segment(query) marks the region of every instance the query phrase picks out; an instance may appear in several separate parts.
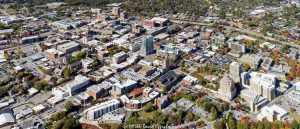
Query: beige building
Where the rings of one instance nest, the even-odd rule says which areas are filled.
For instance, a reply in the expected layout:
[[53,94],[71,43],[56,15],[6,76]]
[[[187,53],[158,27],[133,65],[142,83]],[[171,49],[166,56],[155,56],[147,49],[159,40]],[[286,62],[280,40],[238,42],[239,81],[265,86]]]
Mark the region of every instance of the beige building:
[[48,49],[44,51],[44,56],[48,58],[54,58],[61,57],[64,53],[56,49],[52,48],[50,49]]
[[142,27],[141,26],[137,24],[133,24],[132,27],[132,32],[135,33],[140,34],[142,31]]
[[105,21],[109,19],[109,18],[106,14],[98,13],[97,15],[97,19],[101,21]]
[[155,74],[156,68],[155,67],[147,66],[143,66],[142,68],[138,73],[138,75],[145,78],[153,74],[154,72]]
[[119,64],[125,61],[126,61],[126,60],[128,56],[125,52],[121,52],[117,53],[113,55],[113,59],[112,59],[115,64]]
[[125,20],[128,19],[128,13],[125,11],[120,14],[120,18],[121,20]]
[[243,55],[239,60],[240,63],[246,64],[250,65],[251,68],[259,68],[259,67],[263,61],[261,57],[253,54],[245,54],[247,55]]
[[220,81],[220,87],[218,91],[220,95],[221,99],[225,100],[226,101],[231,101],[236,94],[237,90],[235,86],[234,81],[227,75],[225,75]]
[[120,8],[118,7],[113,7],[112,10],[112,15],[117,16],[121,15],[120,14]]

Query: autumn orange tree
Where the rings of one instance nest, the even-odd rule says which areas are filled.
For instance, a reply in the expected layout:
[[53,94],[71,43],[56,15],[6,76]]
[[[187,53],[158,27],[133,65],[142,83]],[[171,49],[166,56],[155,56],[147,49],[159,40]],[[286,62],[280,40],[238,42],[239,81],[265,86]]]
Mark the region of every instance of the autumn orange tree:
[[269,56],[273,59],[275,64],[278,65],[279,65],[279,61],[280,53],[278,50],[272,50],[274,51],[270,51]]
[[289,73],[288,74],[286,78],[287,80],[291,80],[295,78],[296,77],[300,77],[300,66],[296,60],[288,58],[286,58],[287,62],[289,67],[291,68]]

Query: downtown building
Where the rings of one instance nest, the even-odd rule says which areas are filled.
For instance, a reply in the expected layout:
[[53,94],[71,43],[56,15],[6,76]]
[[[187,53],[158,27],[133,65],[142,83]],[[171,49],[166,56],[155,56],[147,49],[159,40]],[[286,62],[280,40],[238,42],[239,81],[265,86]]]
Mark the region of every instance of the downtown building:
[[234,81],[235,82],[237,83],[240,82],[241,78],[240,80],[240,76],[242,72],[242,64],[237,62],[233,62],[230,64],[229,73],[230,71],[230,76]]
[[241,83],[244,89],[241,92],[241,97],[245,99],[249,103],[251,111],[257,112],[259,110],[264,106],[270,101],[274,100],[276,98],[276,94],[275,89],[278,84],[277,78],[273,75],[260,73],[254,72],[243,72],[241,76]]
[[140,54],[144,56],[145,56],[149,55],[153,53],[153,37],[151,36],[147,36],[143,38],[142,41],[140,50]]
[[98,104],[89,108],[84,111],[85,118],[88,120],[92,120],[93,121],[99,118],[105,114],[111,112],[120,108],[120,101],[116,99],[112,99],[112,100],[107,101],[103,103]]
[[236,89],[235,84],[233,80],[234,79],[232,79],[227,75],[226,75],[220,80],[219,85],[220,83],[220,89],[219,87],[218,92],[219,94],[221,99],[225,101],[230,102],[235,96],[237,92],[237,87]]
[[88,78],[82,75],[78,75],[74,77],[76,78],[71,82],[66,84],[66,86],[68,90],[67,90],[70,96],[73,96],[71,95],[82,89],[88,85],[90,84],[90,78]]
[[52,97],[47,100],[51,105],[55,105],[63,101],[67,98],[82,90],[87,86],[90,84],[90,78],[86,77],[82,75],[78,75],[76,76],[75,76],[74,80],[69,83],[68,83],[64,86],[60,87],[56,87],[52,89],[52,93],[53,97]]

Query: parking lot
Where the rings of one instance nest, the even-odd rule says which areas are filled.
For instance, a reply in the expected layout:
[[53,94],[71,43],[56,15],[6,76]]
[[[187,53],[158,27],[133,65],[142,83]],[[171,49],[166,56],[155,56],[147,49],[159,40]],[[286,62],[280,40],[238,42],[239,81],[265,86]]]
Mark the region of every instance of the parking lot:
[[30,69],[30,72],[31,70],[33,74],[37,76],[44,76],[44,73],[37,67],[39,66],[38,61],[32,61],[31,57],[26,57],[21,59],[15,60],[13,60],[14,65],[16,66],[20,66],[22,68],[26,68]]
[[223,55],[217,54],[214,56],[209,60],[210,64],[212,64],[216,66],[219,66],[220,68],[224,68],[226,64],[230,64],[233,60],[234,62],[234,57],[229,56],[227,55]]
[[46,91],[48,92],[43,92],[36,95],[32,97],[27,97],[23,96],[22,98],[18,99],[16,103],[11,105],[11,106],[15,113],[17,113],[21,111],[23,109],[27,107],[28,108],[32,108],[36,106],[37,105],[42,104],[43,106],[50,107],[50,108],[38,114],[33,114],[29,115],[24,118],[23,118],[17,123],[20,125],[24,125],[25,127],[37,122],[42,123],[46,122],[49,118],[50,120],[51,115],[64,109],[64,106],[67,101],[64,101],[55,105],[54,106],[48,103],[47,100],[51,95],[51,91]]

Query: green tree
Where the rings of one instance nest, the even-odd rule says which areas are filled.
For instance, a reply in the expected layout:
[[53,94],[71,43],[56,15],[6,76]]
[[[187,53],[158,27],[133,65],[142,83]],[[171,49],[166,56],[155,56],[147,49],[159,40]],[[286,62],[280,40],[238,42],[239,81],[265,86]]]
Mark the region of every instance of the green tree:
[[266,129],[271,129],[272,127],[272,123],[266,120],[263,121],[264,127]]
[[245,117],[241,118],[239,121],[238,119],[237,125],[237,129],[249,129],[250,125],[249,127],[249,118],[248,117]]
[[6,84],[12,81],[12,78],[8,77],[3,80],[4,84]]
[[49,129],[52,128],[53,123],[51,122],[47,122],[43,124],[45,128]]
[[213,120],[215,120],[218,116],[218,112],[216,108],[214,107],[216,106],[212,106],[210,112]]
[[22,79],[24,77],[24,73],[22,72],[18,72],[16,76],[17,78]]
[[22,26],[21,24],[12,24],[11,28],[15,30],[20,30]]
[[256,125],[257,126],[255,122],[251,122],[250,127],[250,129],[256,129]]
[[74,111],[75,109],[75,108],[74,104],[70,101],[68,101],[64,106],[64,108],[67,110],[65,111],[69,113]]
[[299,129],[299,123],[295,120],[293,120],[291,124],[291,128],[294,129]]
[[28,7],[28,13],[33,13],[35,10],[34,9],[30,7],[29,9]]
[[52,126],[53,129],[61,129],[63,127],[64,123],[63,121],[60,121],[53,123]]
[[65,112],[63,111],[61,111],[56,113],[52,115],[51,115],[50,119],[53,121],[57,121],[60,120],[65,117]]
[[24,52],[20,51],[18,53],[19,57],[24,58],[26,55]]
[[243,124],[240,119],[239,121],[238,119],[237,124],[237,129],[243,129]]
[[182,73],[179,75],[181,78],[184,78],[186,75]]
[[204,86],[208,83],[207,82],[201,75],[199,78],[200,82],[199,80],[200,85]]
[[138,113],[137,112],[133,112],[131,115],[124,124],[126,127],[126,125],[141,124],[150,125],[150,121],[147,121],[143,119],[139,119],[140,117]]
[[98,102],[96,100],[92,100],[91,103],[91,105],[94,105]]
[[3,29],[5,26],[5,24],[1,23],[0,24],[0,29]]
[[5,97],[3,96],[7,95],[7,91],[11,89],[11,86],[8,85],[8,86],[1,87],[0,92],[0,97]]
[[179,119],[182,120],[182,119],[184,115],[184,114],[183,110],[179,109],[181,110],[178,110],[177,114]]
[[146,104],[144,109],[145,109],[146,112],[150,112],[153,111],[153,104],[154,103],[150,102]]
[[226,11],[222,9],[222,10],[219,11],[219,15],[221,19],[225,19],[226,17]]
[[48,84],[46,81],[39,81],[34,83],[34,88],[36,88],[38,90],[43,90],[45,86],[49,85]]
[[162,89],[162,93],[165,93],[167,91],[167,87],[165,86],[163,86]]
[[191,112],[189,112],[185,115],[184,120],[187,122],[192,121],[192,120],[194,116]]
[[[213,106],[214,108],[215,106],[215,104],[214,103],[208,102],[209,103],[205,103],[203,104],[204,110],[209,111],[211,111]],[[215,109],[216,109],[216,108],[215,107]]]
[[271,25],[262,25],[262,27],[260,28],[262,28],[261,32],[264,33],[272,31],[274,27]]
[[64,124],[62,128],[63,129],[74,129],[76,126],[76,121],[74,119],[70,118],[66,120],[65,120]]
[[51,86],[45,86],[43,90],[46,91],[50,91],[51,90]]
[[78,61],[86,56],[86,52],[84,51],[80,51],[75,57],[76,60]]
[[213,128],[216,129],[226,129],[226,126],[224,122],[222,121],[216,121],[215,123],[214,121]]
[[263,122],[259,121],[257,121],[256,125],[257,123],[257,129],[264,129],[264,127]]
[[280,52],[283,53],[287,53],[290,47],[289,45],[285,44],[283,44],[280,48]]
[[50,80],[52,83],[56,83],[58,79],[57,77],[51,77]]
[[277,128],[282,129],[280,128],[285,128],[285,124],[284,126],[283,122],[279,121],[276,121],[271,124],[275,125]]
[[70,77],[71,76],[71,72],[68,65],[67,65],[63,71],[63,76],[66,77]]
[[262,49],[262,51],[267,52],[268,50],[268,48],[265,44]]
[[233,117],[229,117],[228,121],[228,125],[229,129],[236,129],[236,123]]
[[[175,66],[175,60],[171,58],[170,61],[170,65],[171,67]],[[299,44],[300,44],[300,43],[299,42]]]

